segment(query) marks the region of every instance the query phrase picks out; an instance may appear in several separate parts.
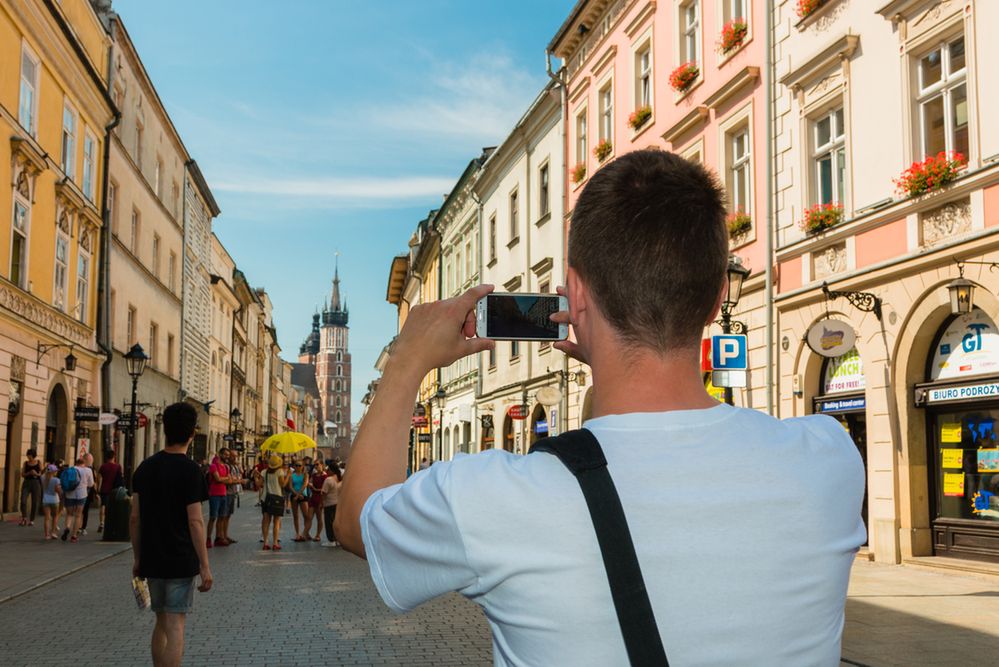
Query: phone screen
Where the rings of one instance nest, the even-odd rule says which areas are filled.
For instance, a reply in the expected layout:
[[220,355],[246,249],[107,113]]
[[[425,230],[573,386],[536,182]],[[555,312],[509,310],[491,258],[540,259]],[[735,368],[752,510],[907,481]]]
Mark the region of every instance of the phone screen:
[[559,340],[559,324],[551,321],[550,316],[559,311],[559,295],[546,296],[528,295],[499,295],[491,294],[487,297],[486,312],[486,337],[491,338],[520,339],[542,339]]

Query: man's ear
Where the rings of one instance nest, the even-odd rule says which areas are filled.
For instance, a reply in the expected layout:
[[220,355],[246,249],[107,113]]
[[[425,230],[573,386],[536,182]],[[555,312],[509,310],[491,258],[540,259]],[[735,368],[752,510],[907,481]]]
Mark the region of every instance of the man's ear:
[[705,326],[709,326],[717,320],[721,307],[722,302],[728,291],[728,279],[726,275],[722,283],[721,288],[716,298],[716,300],[710,315],[705,324]]
[[570,318],[574,325],[579,323],[581,316],[585,317],[585,314],[588,308],[588,294],[584,285],[577,271],[573,267],[568,267],[566,284],[569,303],[569,308]]

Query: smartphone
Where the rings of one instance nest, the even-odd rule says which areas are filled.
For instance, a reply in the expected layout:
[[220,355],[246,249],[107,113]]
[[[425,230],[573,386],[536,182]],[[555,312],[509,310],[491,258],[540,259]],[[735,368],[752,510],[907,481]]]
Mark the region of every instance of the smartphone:
[[566,297],[555,294],[525,293],[491,293],[477,301],[476,320],[476,333],[478,337],[500,340],[545,341],[565,340],[568,335],[568,325],[552,322],[550,316],[556,312],[568,310],[568,301]]

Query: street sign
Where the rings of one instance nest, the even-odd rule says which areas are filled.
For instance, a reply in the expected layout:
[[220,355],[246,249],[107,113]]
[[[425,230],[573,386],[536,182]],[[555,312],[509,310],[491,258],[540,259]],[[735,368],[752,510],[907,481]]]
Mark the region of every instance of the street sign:
[[527,415],[527,411],[525,406],[521,404],[515,404],[517,405],[510,406],[507,411],[507,415],[511,418],[517,420],[521,420],[526,419]]
[[432,435],[428,433],[419,433],[418,436],[418,442],[423,443],[432,443]]
[[131,413],[124,413],[119,415],[116,422],[117,427],[121,429],[125,429],[132,428],[135,421],[134,415]]
[[412,427],[426,427],[428,424],[428,419],[425,417],[412,417]]
[[101,412],[98,421],[101,426],[115,424],[118,420],[118,416],[113,413],[109,413]]
[[743,370],[714,370],[712,374],[711,382],[714,387],[726,388],[745,387],[748,385],[747,378],[747,371]]
[[235,439],[234,435],[228,434],[227,434],[223,436],[223,441],[229,442],[233,442]]
[[[746,371],[748,366],[747,339],[745,335],[724,334],[712,336],[712,352],[711,356],[712,370],[724,370],[728,371],[739,370]],[[715,381],[716,386],[725,386],[719,385]]]
[[77,406],[74,410],[74,421],[99,421],[101,412],[99,407],[93,406]]

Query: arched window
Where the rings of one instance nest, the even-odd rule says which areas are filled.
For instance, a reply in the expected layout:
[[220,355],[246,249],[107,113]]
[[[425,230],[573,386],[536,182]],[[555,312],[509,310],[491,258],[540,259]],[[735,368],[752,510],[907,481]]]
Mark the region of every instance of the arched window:
[[336,398],[336,405],[337,407],[341,407],[341,397],[338,395]]
[[342,366],[338,365],[337,368],[336,375],[338,376],[342,376]]
[[337,360],[338,362],[342,361],[342,351],[338,351],[337,354]]
[[341,411],[337,410],[336,415],[336,422],[339,426],[342,420],[342,415]]
[[213,350],[212,355],[212,359],[211,361],[213,369],[217,364],[217,357],[215,352]]
[[335,386],[335,390],[338,392],[341,391],[341,382],[340,380],[336,380]]

